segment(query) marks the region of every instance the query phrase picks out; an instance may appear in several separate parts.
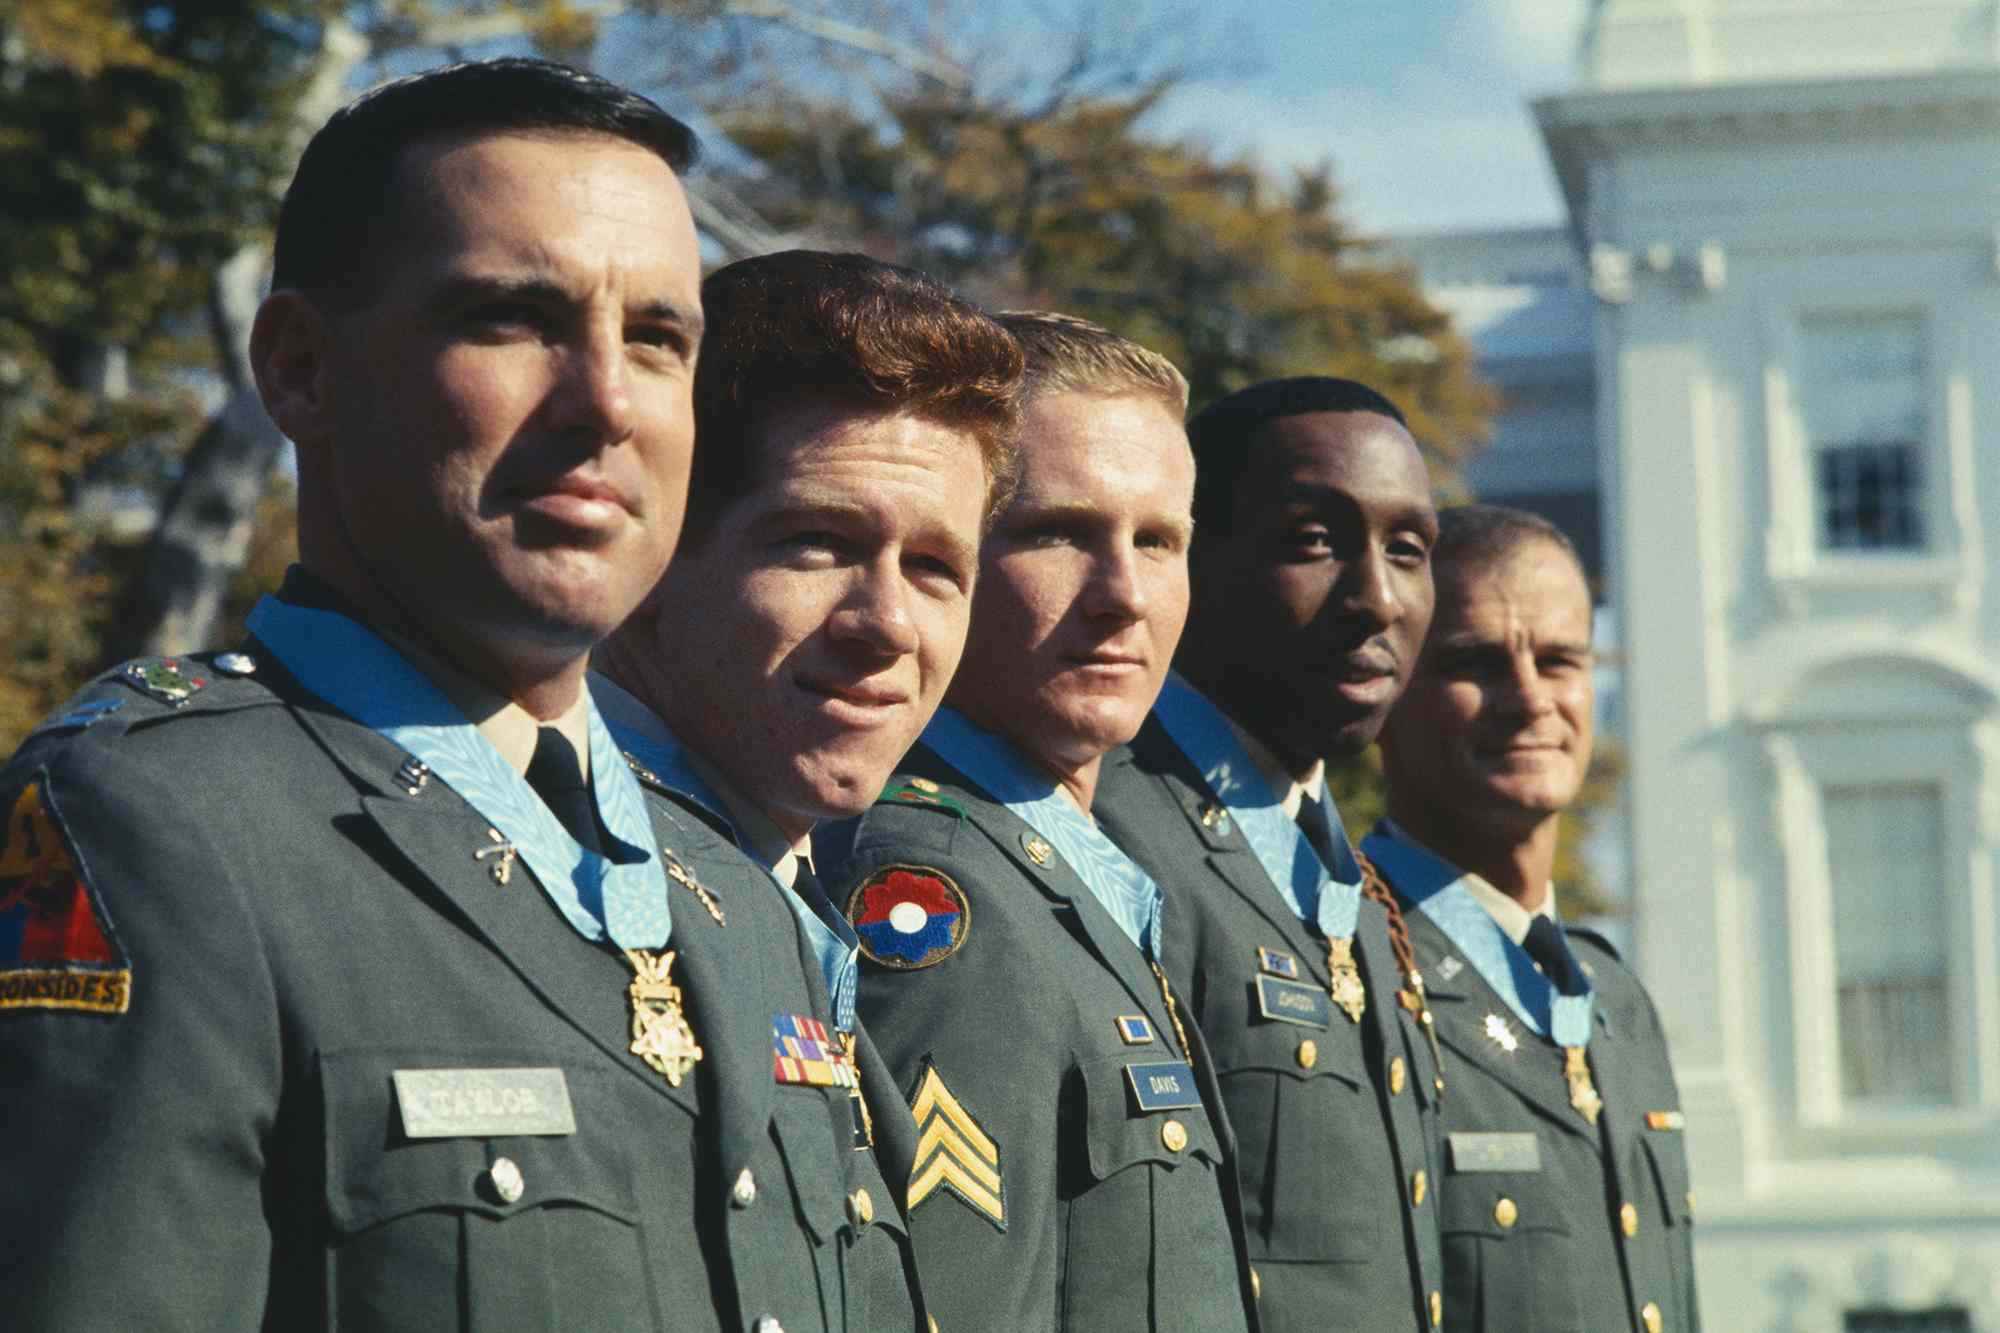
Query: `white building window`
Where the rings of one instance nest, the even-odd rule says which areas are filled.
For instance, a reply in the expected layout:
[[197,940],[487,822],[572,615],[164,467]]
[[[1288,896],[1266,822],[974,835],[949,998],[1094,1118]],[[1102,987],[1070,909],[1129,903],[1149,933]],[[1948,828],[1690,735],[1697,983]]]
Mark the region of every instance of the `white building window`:
[[1926,546],[1924,458],[1926,381],[1921,317],[1907,314],[1814,316],[1801,320],[1802,395],[1814,498],[1816,544],[1825,551],[1920,550]]
[[1834,939],[1834,968],[1842,1102],[1886,1107],[1944,1106],[1953,1100],[1952,1008],[1948,1003],[1943,791],[1935,784],[1828,786],[1821,789]]

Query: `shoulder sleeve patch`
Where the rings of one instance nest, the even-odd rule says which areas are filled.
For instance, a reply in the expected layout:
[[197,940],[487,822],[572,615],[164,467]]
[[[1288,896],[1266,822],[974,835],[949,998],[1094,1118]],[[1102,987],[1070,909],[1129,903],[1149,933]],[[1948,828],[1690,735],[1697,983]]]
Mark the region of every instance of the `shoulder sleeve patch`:
[[0,1010],[48,1009],[119,1014],[129,1009],[132,968],[112,933],[98,896],[83,878],[53,811],[44,800],[40,783],[29,783],[17,796],[0,833]]
[[912,1212],[942,1187],[1004,1233],[1006,1222],[1000,1148],[945,1085],[934,1064],[926,1058],[911,1109],[920,1136],[910,1175],[907,1208]]
[[953,880],[937,868],[892,863],[876,869],[857,885],[847,901],[846,915],[858,934],[861,953],[873,963],[894,970],[914,970],[934,966],[961,949],[969,933],[969,902]]

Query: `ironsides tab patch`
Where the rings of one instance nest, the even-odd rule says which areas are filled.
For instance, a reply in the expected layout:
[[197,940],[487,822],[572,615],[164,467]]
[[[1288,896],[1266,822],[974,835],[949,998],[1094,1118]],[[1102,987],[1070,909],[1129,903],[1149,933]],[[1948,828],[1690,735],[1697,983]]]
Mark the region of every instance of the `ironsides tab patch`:
[[130,1004],[131,966],[110,931],[98,897],[81,876],[55,818],[43,799],[39,784],[31,783],[17,797],[0,834],[0,1009],[52,1009],[114,1014],[125,1013]]
[[900,864],[881,867],[859,884],[849,898],[846,914],[856,930],[862,954],[875,964],[897,970],[915,970],[939,964],[963,946],[969,932],[969,903],[951,878],[935,868]]
[[926,1059],[911,1110],[920,1136],[911,1172],[907,1206],[912,1212],[942,1186],[1003,1232],[1007,1227],[999,1145],[990,1137],[945,1085],[934,1064]]

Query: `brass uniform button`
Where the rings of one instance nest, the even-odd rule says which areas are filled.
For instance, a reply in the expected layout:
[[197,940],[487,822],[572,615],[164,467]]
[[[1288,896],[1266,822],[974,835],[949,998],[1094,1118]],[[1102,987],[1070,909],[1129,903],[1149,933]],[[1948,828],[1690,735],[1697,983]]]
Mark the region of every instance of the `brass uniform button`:
[[1640,1314],[1642,1323],[1647,1333],[1661,1333],[1663,1326],[1663,1320],[1661,1312],[1656,1303],[1648,1301],[1642,1308]]
[[1690,1216],[1694,1215],[1696,1204],[1696,1193],[1691,1190],[1686,1193],[1686,1207]]
[[1441,1292],[1433,1289],[1429,1294],[1428,1300],[1430,1320],[1433,1327],[1441,1327],[1443,1320],[1443,1310]]
[[1630,1238],[1636,1237],[1640,1227],[1640,1222],[1638,1210],[1632,1203],[1626,1202],[1621,1206],[1619,1216],[1621,1229],[1625,1237]]
[[866,1227],[874,1218],[874,1208],[868,1191],[864,1188],[854,1192],[848,1199],[848,1211],[850,1219],[857,1228]]
[[1297,1059],[1300,1066],[1306,1069],[1311,1069],[1316,1065],[1318,1052],[1316,1042],[1309,1037],[1301,1041],[1297,1051]]
[[487,1180],[495,1197],[502,1204],[512,1204],[520,1200],[525,1190],[525,1179],[518,1165],[509,1157],[501,1156],[494,1160],[487,1172]]
[[1251,1271],[1251,1277],[1253,1293],[1253,1299],[1261,1301],[1261,1274],[1253,1267]]
[[1389,1088],[1392,1095],[1399,1095],[1404,1089],[1407,1079],[1407,1069],[1404,1059],[1399,1056],[1392,1059],[1388,1067]]
[[752,1172],[747,1167],[741,1170],[732,1187],[729,1200],[734,1208],[741,1209],[749,1207],[756,1200],[757,1188]]
[[1182,1123],[1176,1119],[1168,1119],[1162,1126],[1160,1132],[1161,1143],[1170,1151],[1178,1153],[1186,1147],[1188,1140],[1188,1134]]
[[939,1333],[939,1326],[937,1321],[934,1316],[927,1316],[929,1333]]
[[1428,1179],[1426,1170],[1420,1169],[1414,1173],[1411,1183],[1411,1201],[1413,1207],[1422,1206],[1428,1192]]
[[768,1314],[758,1317],[752,1327],[752,1333],[784,1333],[783,1327],[776,1317]]
[[1493,1215],[1494,1220],[1502,1229],[1510,1229],[1516,1224],[1519,1214],[1517,1205],[1511,1198],[1503,1197],[1494,1204]]

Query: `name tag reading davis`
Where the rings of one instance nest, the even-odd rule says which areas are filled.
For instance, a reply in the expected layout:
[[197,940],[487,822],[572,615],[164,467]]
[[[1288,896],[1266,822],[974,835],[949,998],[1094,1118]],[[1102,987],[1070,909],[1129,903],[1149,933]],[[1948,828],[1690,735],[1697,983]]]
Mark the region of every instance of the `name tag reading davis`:
[[539,1068],[398,1069],[391,1073],[405,1134],[411,1138],[467,1137],[474,1138],[574,1134],[576,1127],[564,1071],[558,1067]]
[[1268,1019],[1324,1029],[1330,1025],[1331,1001],[1325,989],[1316,985],[1261,975],[1256,982],[1258,1004],[1262,1015]]
[[1202,1104],[1190,1064],[1183,1062],[1167,1062],[1152,1062],[1126,1065],[1125,1070],[1139,1109],[1143,1112],[1194,1108]]
[[1459,1173],[1536,1172],[1541,1169],[1538,1138],[1533,1132],[1455,1132],[1447,1134],[1452,1170]]

